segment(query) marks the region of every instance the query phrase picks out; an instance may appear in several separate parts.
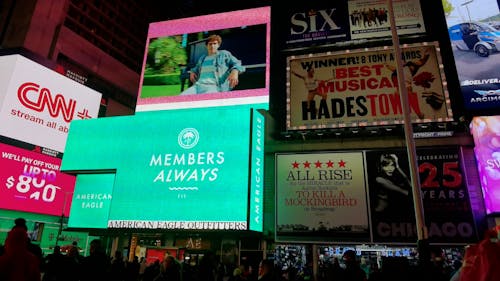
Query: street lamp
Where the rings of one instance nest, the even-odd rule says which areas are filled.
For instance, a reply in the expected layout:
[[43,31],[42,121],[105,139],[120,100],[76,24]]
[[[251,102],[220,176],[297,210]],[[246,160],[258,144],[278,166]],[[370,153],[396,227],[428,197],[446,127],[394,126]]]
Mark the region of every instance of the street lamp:
[[468,8],[468,4],[472,3],[475,0],[471,0],[467,1],[461,4],[461,6],[465,6],[466,8],[469,20],[470,23],[471,21],[470,12]]

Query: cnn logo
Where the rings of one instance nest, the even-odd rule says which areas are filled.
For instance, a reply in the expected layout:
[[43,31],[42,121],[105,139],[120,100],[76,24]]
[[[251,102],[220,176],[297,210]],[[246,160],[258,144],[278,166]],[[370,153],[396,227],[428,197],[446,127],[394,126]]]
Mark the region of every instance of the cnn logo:
[[53,97],[49,89],[45,88],[41,88],[38,84],[31,82],[25,82],[18,89],[18,99],[25,107],[42,113],[47,107],[50,115],[55,118],[62,114],[64,120],[69,123],[73,118],[77,101],[70,99],[66,100],[63,95],[57,94]]

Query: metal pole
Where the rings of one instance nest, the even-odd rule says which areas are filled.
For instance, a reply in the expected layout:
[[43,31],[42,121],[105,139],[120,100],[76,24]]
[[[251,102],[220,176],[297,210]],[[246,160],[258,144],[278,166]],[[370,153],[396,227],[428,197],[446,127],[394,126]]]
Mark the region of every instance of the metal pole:
[[424,214],[421,194],[415,143],[414,141],[412,123],[410,112],[410,106],[408,96],[408,91],[405,84],[405,80],[399,40],[397,33],[397,27],[395,21],[393,5],[392,0],[387,0],[392,37],[393,47],[394,45],[395,58],[397,65],[397,71],[398,85],[402,106],[404,121],[405,138],[407,146],[407,152],[409,157],[410,173],[412,186],[412,190],[415,212],[418,240],[427,239],[428,234],[425,224]]

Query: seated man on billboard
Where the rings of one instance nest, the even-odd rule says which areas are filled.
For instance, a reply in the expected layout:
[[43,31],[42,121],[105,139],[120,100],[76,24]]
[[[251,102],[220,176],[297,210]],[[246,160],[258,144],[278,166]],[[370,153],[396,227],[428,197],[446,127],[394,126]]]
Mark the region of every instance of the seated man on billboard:
[[202,55],[198,60],[197,64],[189,71],[190,75],[190,81],[194,84],[180,94],[185,95],[208,93],[223,92],[229,91],[238,85],[239,81],[238,79],[239,75],[245,71],[245,67],[242,66],[241,62],[228,51],[224,50],[218,50],[223,39],[218,35],[210,35],[206,41],[206,45],[208,53],[207,55]]

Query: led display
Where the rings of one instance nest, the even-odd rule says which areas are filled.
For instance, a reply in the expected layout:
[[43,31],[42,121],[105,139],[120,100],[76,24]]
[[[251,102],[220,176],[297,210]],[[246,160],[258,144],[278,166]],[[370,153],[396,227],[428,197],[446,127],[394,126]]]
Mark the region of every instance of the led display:
[[500,56],[497,54],[500,49],[500,23],[499,18],[500,12],[497,0],[466,1],[460,0],[450,0],[446,1],[451,5],[445,11],[448,28],[448,32],[450,39],[465,107],[470,110],[493,109],[500,107],[500,82],[498,77],[500,77],[500,68],[498,68],[500,61]]
[[[136,111],[141,111],[218,106],[241,104],[263,104],[267,109],[269,87],[270,7],[258,8],[165,21],[150,24],[148,35],[147,49],[145,55],[137,104]],[[213,35],[220,36],[218,53],[214,56],[209,50],[208,37]],[[226,83],[234,79],[228,74],[232,71],[238,71],[238,83],[227,86]],[[195,73],[198,79],[193,88],[191,77]],[[206,86],[210,84],[218,86]]]
[[1,154],[0,159],[0,181],[2,184],[0,190],[0,208],[10,210],[29,212],[59,216],[63,214],[68,217],[71,203],[71,198],[75,184],[75,177],[64,173],[60,172],[61,159],[0,143],[0,150]]
[[474,149],[480,177],[486,211],[487,214],[498,213],[500,212],[500,132],[500,116],[479,116],[473,118],[471,125],[472,134],[474,139],[475,147]]
[[[70,222],[76,227],[89,227],[87,223],[79,213],[87,212],[89,207],[102,205],[102,214],[106,219],[106,226],[101,222],[93,227],[102,228],[208,229],[249,230],[248,216],[252,219],[251,229],[261,230],[262,163],[262,115],[254,112],[255,121],[252,126],[252,109],[247,105],[242,106],[142,112],[135,115],[73,122],[62,164],[63,170],[78,173],[78,177],[72,209],[70,215],[83,219]],[[80,188],[79,180],[83,173],[100,174],[114,174],[114,180],[110,188],[111,178],[105,184],[93,184],[101,188],[89,191]],[[249,216],[249,184],[252,184],[252,209]],[[108,217],[106,212],[108,200],[110,204]],[[257,151],[255,155],[250,154],[252,150]],[[89,195],[95,199],[89,201]]]

